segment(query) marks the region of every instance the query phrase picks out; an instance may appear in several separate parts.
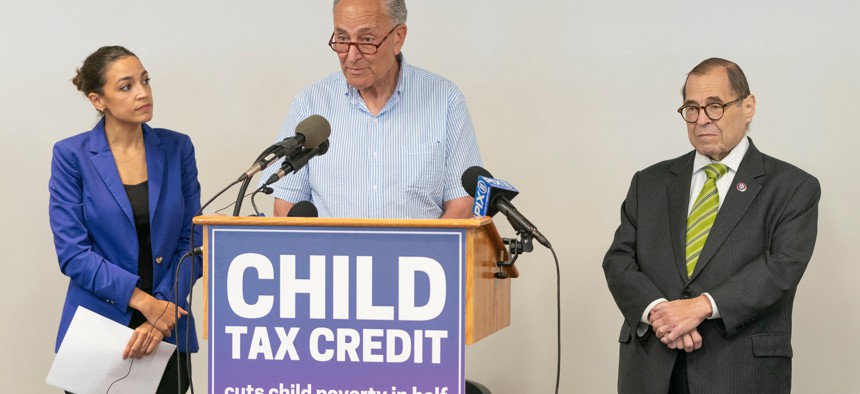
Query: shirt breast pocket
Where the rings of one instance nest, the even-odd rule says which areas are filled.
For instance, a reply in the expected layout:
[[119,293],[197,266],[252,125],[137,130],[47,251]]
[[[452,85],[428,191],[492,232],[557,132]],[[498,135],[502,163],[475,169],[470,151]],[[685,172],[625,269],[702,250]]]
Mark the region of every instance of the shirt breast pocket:
[[444,151],[441,143],[437,141],[422,143],[409,146],[409,150],[403,153],[405,160],[401,164],[401,170],[404,176],[406,190],[411,191],[421,191],[421,194],[429,194],[440,189],[440,185],[444,168]]

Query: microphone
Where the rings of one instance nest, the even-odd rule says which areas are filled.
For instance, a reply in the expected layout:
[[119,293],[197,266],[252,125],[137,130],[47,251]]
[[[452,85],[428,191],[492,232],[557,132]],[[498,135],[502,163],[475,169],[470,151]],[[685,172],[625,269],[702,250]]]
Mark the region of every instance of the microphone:
[[331,127],[328,121],[323,117],[319,115],[312,115],[297,124],[296,129],[296,134],[281,141],[271,146],[265,150],[251,167],[239,177],[239,181],[243,181],[251,177],[258,172],[266,168],[274,162],[285,156],[293,154],[297,150],[303,147],[308,149],[313,148],[319,145],[329,137],[331,132]]
[[[464,188],[475,200],[473,207],[473,214],[475,217],[488,216],[493,217],[499,210],[495,205],[488,203],[487,199],[489,190],[486,187],[486,182],[481,183],[481,177],[498,181],[494,184],[498,189],[493,196],[494,197],[504,194],[508,203],[520,192],[507,182],[494,180],[491,174],[485,169],[479,166],[473,166],[464,171],[461,177],[461,182]],[[482,187],[481,192],[477,191],[479,186]]]
[[318,211],[314,204],[308,201],[300,201],[294,205],[289,211],[287,215],[289,217],[318,217]]
[[192,248],[192,250],[188,251],[184,254],[180,260],[180,261],[186,258],[186,257],[193,256],[202,255],[203,253],[203,248],[202,246],[199,246]]
[[287,155],[293,152],[301,146],[309,149],[320,145],[323,141],[327,140],[331,133],[331,127],[329,123],[323,116],[314,114],[308,117],[297,124],[296,129],[296,135],[285,139],[277,144],[285,149]]
[[291,172],[296,172],[307,164],[312,157],[324,155],[328,151],[329,145],[329,141],[325,140],[317,146],[311,149],[304,149],[294,156],[284,158],[284,161],[280,169],[268,178],[265,184],[267,186],[276,182],[282,178],[287,174]]
[[469,167],[462,175],[461,182],[464,188],[475,200],[473,207],[473,213],[475,217],[486,216],[492,216],[499,212],[503,213],[514,228],[519,232],[523,232],[531,236],[547,248],[551,248],[550,242],[535,226],[518,211],[510,201],[520,192],[508,182],[496,179],[485,169],[479,166]]

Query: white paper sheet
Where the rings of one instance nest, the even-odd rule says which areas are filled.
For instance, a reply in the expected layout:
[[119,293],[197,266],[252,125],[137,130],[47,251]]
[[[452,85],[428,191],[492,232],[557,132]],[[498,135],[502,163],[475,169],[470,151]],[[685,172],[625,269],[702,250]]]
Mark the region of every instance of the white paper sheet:
[[133,330],[80,306],[74,316],[46,379],[49,385],[77,394],[154,394],[167,364],[176,346],[162,341],[153,353],[140,359],[130,359],[122,360],[122,353],[131,335]]

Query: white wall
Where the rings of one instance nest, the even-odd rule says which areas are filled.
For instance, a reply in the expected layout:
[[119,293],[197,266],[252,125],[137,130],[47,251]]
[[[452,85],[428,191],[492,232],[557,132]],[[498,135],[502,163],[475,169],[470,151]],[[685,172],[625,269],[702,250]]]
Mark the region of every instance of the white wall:
[[[690,151],[683,122],[675,112],[686,72],[705,57],[717,56],[736,61],[745,70],[759,105],[751,133],[760,150],[800,166],[818,177],[823,187],[816,252],[798,291],[794,316],[794,387],[797,392],[859,392],[860,310],[856,284],[860,267],[849,246],[858,239],[857,176],[850,171],[860,142],[857,108],[860,85],[859,5],[848,1],[800,1],[640,2],[411,0],[409,5],[409,32],[404,51],[409,62],[445,76],[457,83],[467,96],[487,169],[521,189],[516,204],[553,242],[561,259],[563,346],[562,393],[607,393],[615,391],[620,315],[606,287],[600,263],[618,223],[619,208],[633,172],[648,165]],[[298,89],[338,69],[336,57],[325,45],[331,30],[330,1],[126,1],[3,1],[0,5],[0,162],[4,212],[0,233],[0,305],[3,311],[0,392],[32,393],[57,392],[43,382],[53,358],[53,346],[67,279],[59,273],[47,219],[49,163],[53,142],[91,128],[96,113],[69,81],[85,57],[101,45],[121,44],[136,52],[150,72],[157,110],[152,124],[189,133],[195,143],[204,198],[212,195],[244,170],[274,138]],[[519,260],[522,277],[514,282],[513,326],[467,349],[467,376],[488,385],[496,393],[546,393],[552,390],[555,374],[555,272],[549,251],[541,248]],[[196,389],[205,392],[205,352],[194,358]],[[497,220],[502,233],[513,234],[503,220]],[[227,205],[236,191],[214,205]]]

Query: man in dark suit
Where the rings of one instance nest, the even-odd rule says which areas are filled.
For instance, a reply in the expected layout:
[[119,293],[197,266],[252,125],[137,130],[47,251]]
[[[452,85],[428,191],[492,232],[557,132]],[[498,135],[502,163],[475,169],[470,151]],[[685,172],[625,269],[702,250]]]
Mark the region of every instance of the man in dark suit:
[[688,137],[695,150],[678,158],[662,162],[636,173],[621,209],[621,223],[603,263],[607,284],[625,320],[621,327],[618,389],[619,393],[789,393],[791,382],[791,329],[792,307],[797,287],[811,257],[816,239],[820,187],[816,178],[791,165],[761,153],[746,135],[755,111],[755,99],[739,66],[729,61],[716,58],[704,60],[689,73],[682,92],[684,103],[678,111],[687,123]]

